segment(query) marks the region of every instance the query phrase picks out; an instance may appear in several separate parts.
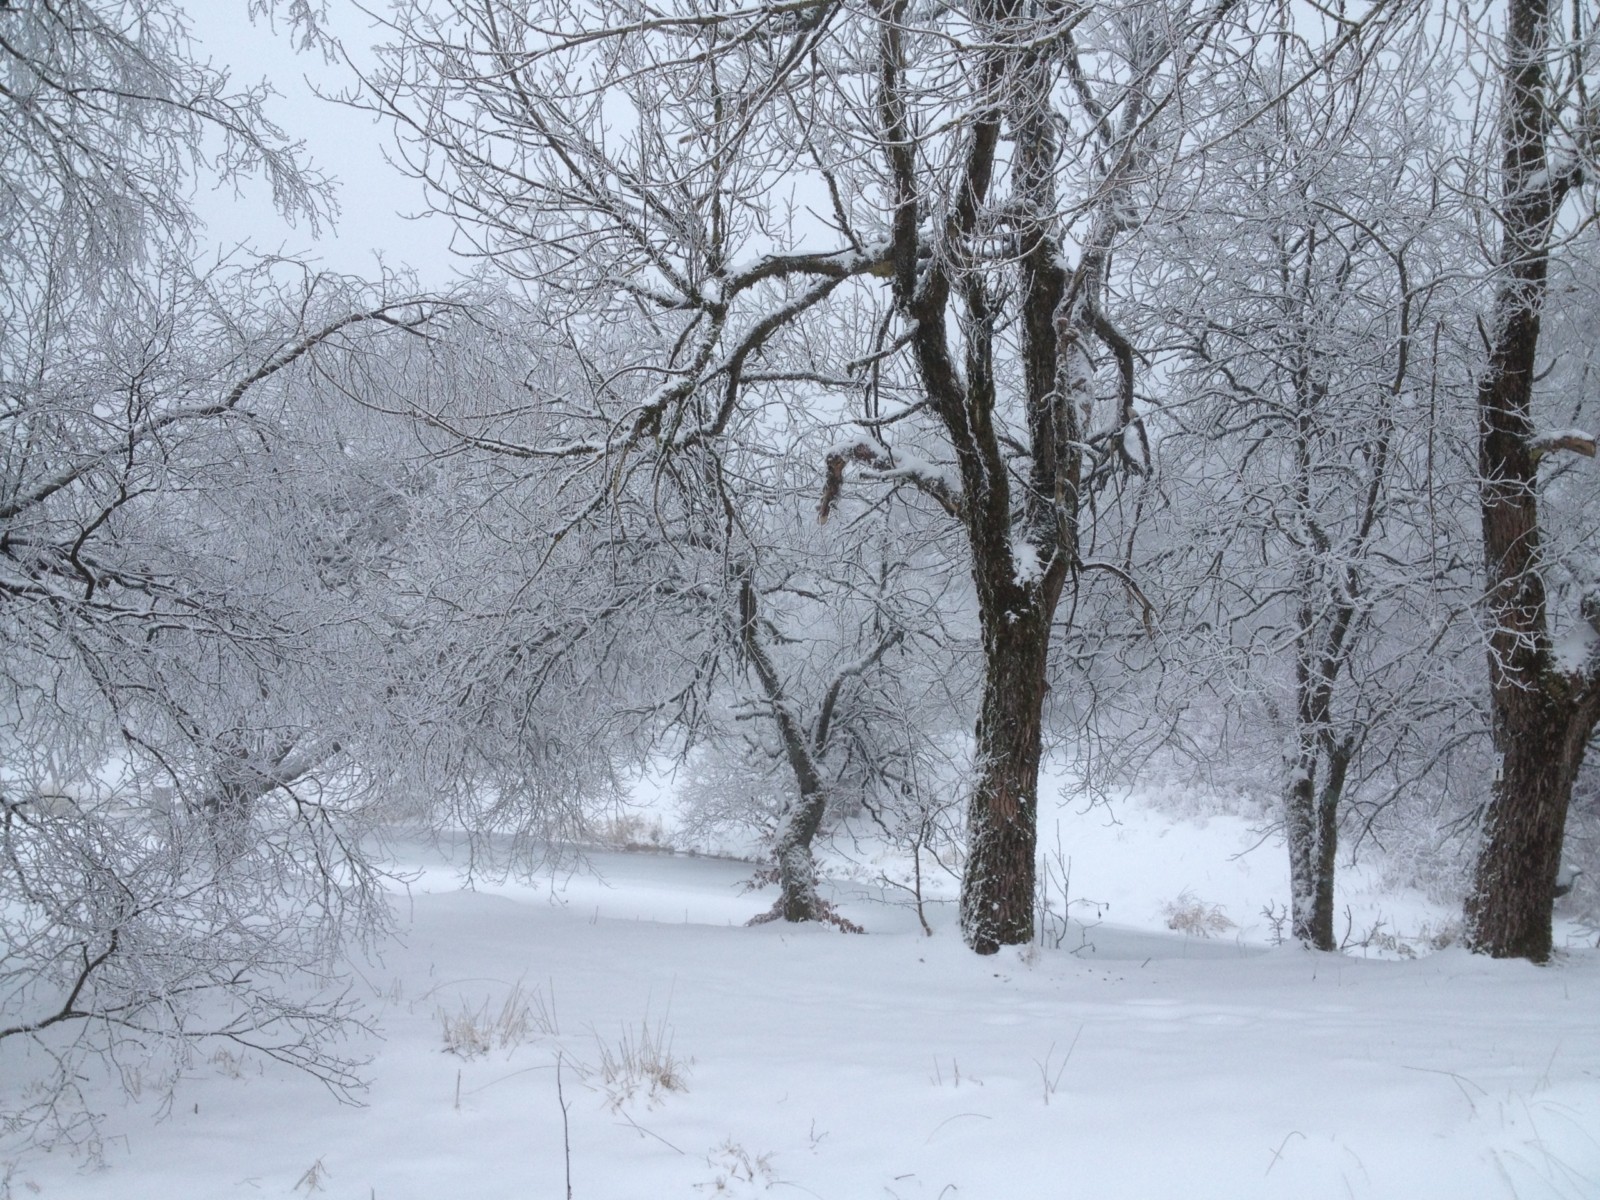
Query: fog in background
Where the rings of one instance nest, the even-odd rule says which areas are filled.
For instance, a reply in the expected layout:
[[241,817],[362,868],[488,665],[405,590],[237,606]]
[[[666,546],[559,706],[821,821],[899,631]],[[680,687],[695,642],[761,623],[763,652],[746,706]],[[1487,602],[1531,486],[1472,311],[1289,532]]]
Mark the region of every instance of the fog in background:
[[[220,3],[188,4],[197,57],[227,68],[237,88],[265,79],[278,94],[268,111],[292,139],[303,141],[307,160],[336,181],[339,210],[335,227],[314,232],[303,223],[291,227],[273,207],[267,186],[258,179],[214,190],[202,182],[195,207],[205,220],[209,245],[221,252],[244,243],[262,252],[309,256],[328,269],[364,276],[376,275],[380,258],[390,269],[413,268],[424,286],[445,284],[464,263],[449,253],[449,224],[438,217],[419,217],[426,207],[422,186],[399,171],[384,155],[394,140],[388,128],[371,114],[321,98],[352,90],[356,81],[347,62],[327,62],[319,51],[297,51],[287,21],[250,20],[245,0],[224,0]],[[366,64],[381,32],[365,14],[342,4],[328,14],[328,24],[354,63]]]

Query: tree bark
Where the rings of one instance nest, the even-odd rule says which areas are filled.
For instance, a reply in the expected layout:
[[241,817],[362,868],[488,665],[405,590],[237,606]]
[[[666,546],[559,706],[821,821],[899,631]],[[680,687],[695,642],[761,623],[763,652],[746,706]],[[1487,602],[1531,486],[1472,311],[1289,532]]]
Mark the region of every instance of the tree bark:
[[[953,450],[962,490],[947,506],[960,515],[971,556],[986,661],[977,731],[977,774],[968,804],[968,860],[962,886],[961,924],[968,945],[982,955],[1032,940],[1035,901],[1037,784],[1051,623],[1067,577],[1079,570],[1079,526],[1086,414],[1095,394],[1088,344],[1095,340],[1113,352],[1122,375],[1122,420],[1132,424],[1133,353],[1099,307],[1113,239],[1122,230],[1143,136],[1141,92],[1123,101],[1119,121],[1099,120],[1099,141],[1105,164],[1076,270],[1067,271],[1057,186],[1059,152],[1055,98],[1063,67],[1057,50],[1030,38],[1030,10],[1012,0],[986,0],[975,5],[976,25],[993,39],[973,69],[972,113],[959,178],[949,202],[924,256],[926,189],[920,185],[915,140],[905,101],[908,75],[902,34],[906,0],[881,0],[878,113],[894,204],[890,255],[896,306],[905,318],[921,387]],[[1012,195],[1003,227],[1016,249],[991,259],[980,232],[998,168],[1003,128],[1015,149],[1008,165]],[[1003,429],[1017,415],[1027,427],[1026,478],[1013,487],[1015,441]],[[1022,369],[1021,390],[997,362],[1014,338]],[[1019,270],[1013,324],[1002,311],[1012,285],[995,286],[1014,261]],[[953,326],[961,331],[959,367],[948,333]],[[1153,44],[1149,66],[1166,52]]]
[[[1334,935],[1335,882],[1338,839],[1338,814],[1349,755],[1337,748],[1325,754],[1303,730],[1301,750],[1286,790],[1286,829],[1290,861],[1292,930],[1294,938],[1314,949],[1329,951],[1339,948]],[[1326,772],[1319,789],[1317,775],[1319,765]]]
[[[1327,621],[1318,620],[1316,573],[1308,569],[1300,579],[1301,604],[1297,619],[1296,656],[1296,734],[1298,748],[1286,789],[1285,816],[1291,873],[1292,934],[1306,946],[1325,951],[1338,949],[1334,936],[1335,883],[1340,803],[1354,751],[1353,734],[1341,741],[1334,732],[1334,691],[1349,657],[1357,612],[1353,597],[1360,592],[1360,580],[1353,564],[1342,569],[1342,598],[1326,598]],[[1365,524],[1370,527],[1378,494],[1375,488],[1369,495]]]
[[790,922],[821,921],[827,919],[827,907],[818,893],[811,847],[826,810],[828,793],[804,728],[792,708],[776,668],[759,639],[757,597],[748,575],[739,582],[739,636],[746,655],[760,682],[776,724],[784,751],[797,785],[798,795],[785,811],[773,847],[781,894],[772,914]]
[[1036,603],[1031,611],[998,613],[985,627],[986,668],[977,733],[977,775],[968,808],[969,855],[961,892],[961,922],[965,940],[978,954],[994,954],[1002,945],[1027,943],[1033,938],[1034,924],[1038,771],[1041,753],[1041,724],[1053,604]]
[[1495,716],[1506,732],[1495,740],[1502,751],[1502,764],[1487,814],[1485,835],[1466,909],[1469,947],[1496,957],[1520,957],[1543,963],[1553,953],[1552,908],[1572,788],[1597,716],[1594,702],[1576,706],[1544,685],[1495,699]]
[[1511,0],[1508,15],[1502,126],[1500,289],[1496,295],[1489,361],[1478,388],[1480,501],[1486,568],[1486,614],[1489,626],[1488,658],[1494,742],[1501,762],[1485,814],[1483,841],[1466,907],[1467,941],[1471,949],[1492,955],[1546,961],[1552,952],[1552,903],[1572,785],[1600,711],[1599,673],[1592,658],[1585,671],[1565,672],[1553,661],[1546,592],[1541,574],[1540,529],[1531,403],[1553,224],[1562,200],[1577,178],[1574,170],[1552,171],[1545,139],[1550,120],[1545,98],[1550,15],[1548,0]]

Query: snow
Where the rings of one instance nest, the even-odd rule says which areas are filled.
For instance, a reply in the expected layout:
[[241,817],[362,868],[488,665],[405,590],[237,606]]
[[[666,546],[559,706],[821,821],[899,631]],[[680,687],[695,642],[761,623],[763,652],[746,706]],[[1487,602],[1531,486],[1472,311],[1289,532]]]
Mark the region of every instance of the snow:
[[[1573,946],[1548,968],[1482,959],[1451,949],[1414,960],[1344,957],[1273,946],[1261,909],[1288,896],[1282,848],[1244,816],[1176,816],[1182,798],[1123,799],[1110,809],[1063,800],[1064,776],[1047,774],[1040,840],[1046,857],[1069,867],[1075,925],[1061,947],[976,957],[961,947],[948,885],[928,911],[936,935],[924,938],[913,913],[829,858],[837,903],[870,933],[741,923],[770,905],[770,895],[741,893],[749,864],[689,855],[592,853],[592,867],[463,890],[444,852],[412,844],[401,853],[419,872],[398,903],[404,935],[354,978],[381,1026],[366,1108],[340,1107],[308,1079],[256,1061],[196,1061],[165,1118],[105,1087],[104,1166],[85,1168],[65,1153],[27,1156],[10,1168],[12,1195],[115,1199],[320,1195],[366,1200],[565,1196],[564,1098],[573,1196],[583,1200],[801,1195],[831,1199],[1094,1198],[1596,1197],[1600,1186],[1600,951]],[[470,1059],[445,1051],[443,1015],[480,1013],[486,1031],[509,997],[531,1012],[522,1034]],[[1374,872],[1345,873],[1356,928],[1381,909],[1399,929],[1444,912],[1421,897],[1381,892]],[[602,1060],[657,1043],[681,1090],[603,1076]],[[1166,910],[1183,893],[1219,908],[1237,928],[1209,939],[1167,930]],[[854,860],[863,880],[885,864]]]
[[1541,451],[1557,448],[1573,450],[1593,456],[1596,439],[1593,433],[1581,428],[1570,427],[1559,429],[1539,431],[1529,438],[1528,444],[1534,449]]
[[1123,452],[1128,459],[1143,466],[1148,466],[1145,450],[1139,427],[1132,422],[1123,427],[1121,434],[1121,443]]
[[1596,440],[1595,435],[1586,429],[1573,427],[1539,431],[1532,440],[1539,444],[1569,441],[1577,441],[1592,442]]
[[894,456],[895,464],[893,468],[878,473],[881,478],[923,478],[941,484],[952,493],[959,493],[959,477],[953,472],[940,465],[918,456],[897,450]]
[[826,458],[853,458],[858,448],[864,446],[873,453],[883,458],[890,457],[887,448],[875,438],[859,435],[834,442],[826,451]]
[[1037,582],[1042,577],[1042,564],[1036,547],[1026,542],[1017,542],[1013,550],[1014,568],[1016,581],[1019,585],[1028,586]]
[[[960,496],[960,478],[949,469],[915,455],[900,451],[892,452],[874,437],[859,437],[834,443],[827,452],[827,459],[852,459],[868,463],[863,473],[866,477],[888,481],[907,480],[941,487],[951,497]],[[894,462],[893,466],[873,466],[862,455],[869,454],[881,462]]]
[[1600,646],[1600,638],[1594,630],[1585,625],[1574,625],[1555,637],[1552,644],[1552,658],[1556,671],[1569,674],[1583,671]]

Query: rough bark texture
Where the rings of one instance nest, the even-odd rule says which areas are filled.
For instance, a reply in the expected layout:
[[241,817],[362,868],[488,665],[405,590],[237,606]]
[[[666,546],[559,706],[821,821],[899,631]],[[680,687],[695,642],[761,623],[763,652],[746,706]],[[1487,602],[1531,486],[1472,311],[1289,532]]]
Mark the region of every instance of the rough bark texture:
[[[1049,14],[1012,0],[979,0],[972,13],[987,42],[973,66],[970,112],[959,176],[948,202],[931,204],[906,103],[905,0],[882,0],[877,104],[886,163],[894,197],[890,254],[896,306],[905,322],[920,384],[954,455],[961,493],[941,499],[965,526],[983,636],[985,671],[977,734],[978,764],[968,808],[968,861],[961,896],[962,929],[968,945],[983,955],[1033,937],[1037,783],[1051,626],[1066,579],[1081,569],[1078,539],[1086,413],[1095,392],[1087,342],[1110,348],[1123,373],[1123,421],[1131,423],[1133,353],[1099,307],[1111,246],[1130,208],[1125,182],[1135,171],[1143,129],[1139,91],[1133,88],[1115,120],[1100,109],[1096,135],[1104,166],[1076,269],[1066,269],[1057,180],[1060,116],[1054,109],[1067,44],[1032,36],[1030,22]],[[1003,222],[996,223],[991,189],[999,172],[1009,189]],[[1022,369],[1020,393],[1002,357],[1015,353]],[[1026,452],[1018,458],[1014,430],[1019,419],[1027,434]],[[999,228],[1010,244],[995,256]],[[952,349],[951,329],[960,329],[959,349]],[[1023,460],[1026,479],[1013,482]]]
[[995,629],[985,630],[987,669],[977,731],[978,771],[968,810],[969,855],[961,893],[961,926],[968,944],[980,954],[994,953],[1002,945],[1026,943],[1034,934],[1037,790],[1041,745],[1041,717],[1049,643],[1050,615],[1037,611],[1008,621],[1003,613]]
[[828,911],[817,890],[812,844],[826,810],[827,791],[807,734],[792,708],[778,672],[758,637],[757,595],[748,577],[739,582],[739,632],[746,656],[760,681],[778,730],[783,747],[799,792],[784,814],[773,848],[781,894],[772,914],[790,922],[827,920]]
[[1484,840],[1466,908],[1468,945],[1489,955],[1545,961],[1552,951],[1552,905],[1573,781],[1600,713],[1600,690],[1592,660],[1587,671],[1563,673],[1552,659],[1546,591],[1540,573],[1540,529],[1531,405],[1553,220],[1577,174],[1551,170],[1545,139],[1549,8],[1546,0],[1512,0],[1509,10],[1504,93],[1500,270],[1489,361],[1478,390],[1480,495],[1487,582],[1488,655],[1494,739],[1502,761],[1485,816]]
[[[1286,790],[1286,828],[1291,870],[1293,936],[1307,946],[1321,950],[1334,950],[1339,947],[1334,935],[1334,905],[1339,806],[1348,758],[1336,750],[1324,760],[1318,748],[1302,733],[1303,741],[1296,771]],[[1325,767],[1326,774],[1319,788],[1316,771],[1319,764]]]
[[1572,788],[1596,714],[1594,702],[1578,707],[1540,687],[1496,697],[1496,717],[1506,732],[1498,741],[1503,751],[1501,777],[1495,785],[1467,912],[1469,946],[1497,957],[1519,957],[1546,962],[1552,951],[1552,908]]

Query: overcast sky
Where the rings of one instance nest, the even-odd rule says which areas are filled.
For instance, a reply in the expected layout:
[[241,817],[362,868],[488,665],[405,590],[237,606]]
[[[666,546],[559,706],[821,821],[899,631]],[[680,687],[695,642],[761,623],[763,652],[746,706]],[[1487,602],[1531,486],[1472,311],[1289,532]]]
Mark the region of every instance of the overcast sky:
[[[229,189],[202,192],[195,200],[213,243],[222,248],[246,241],[259,250],[309,254],[331,269],[365,275],[375,274],[377,254],[393,267],[416,267],[426,285],[448,280],[459,262],[448,253],[449,227],[442,219],[407,220],[400,214],[424,211],[424,196],[419,184],[403,176],[385,160],[383,150],[392,140],[388,129],[368,115],[318,98],[313,88],[334,94],[352,84],[348,66],[325,63],[318,53],[295,53],[285,24],[275,31],[265,22],[248,19],[246,0],[188,0],[198,56],[228,69],[237,88],[266,79],[279,94],[268,111],[292,138],[304,140],[309,158],[339,182],[340,215],[336,231],[313,238],[309,229],[289,227],[274,211],[267,187],[255,182],[237,199]],[[337,4],[332,27],[358,62],[378,36],[363,15]]]

